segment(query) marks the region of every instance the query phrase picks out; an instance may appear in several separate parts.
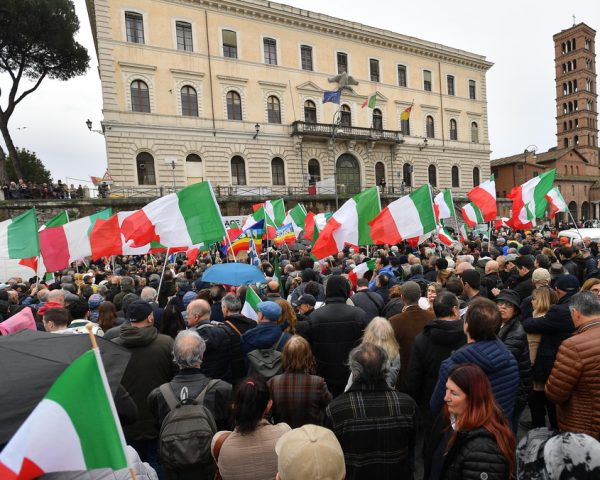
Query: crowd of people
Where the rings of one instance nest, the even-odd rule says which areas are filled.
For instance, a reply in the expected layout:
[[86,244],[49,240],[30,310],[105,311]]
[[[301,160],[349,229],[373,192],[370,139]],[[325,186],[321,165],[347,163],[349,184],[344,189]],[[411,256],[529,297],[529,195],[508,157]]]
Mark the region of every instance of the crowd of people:
[[[96,334],[121,345],[131,353],[115,404],[140,478],[191,479],[282,479],[533,479],[600,479],[600,260],[598,244],[587,237],[569,244],[548,231],[497,233],[490,239],[478,237],[449,248],[429,243],[414,249],[404,244],[345,250],[319,263],[310,258],[310,247],[275,249],[261,255],[265,283],[235,287],[204,282],[203,273],[221,259],[217,251],[204,254],[189,266],[183,258],[167,265],[145,256],[116,258],[114,271],[100,262],[82,271],[64,271],[50,284],[13,278],[0,285],[0,334],[9,335],[26,328],[61,334],[86,333],[88,323]],[[375,267],[356,279],[354,267],[375,258]],[[248,310],[249,288],[261,298],[255,309]]]
[[56,183],[46,182],[39,184],[35,182],[20,179],[16,182],[12,181],[3,185],[2,188],[5,200],[50,199],[85,199],[87,187],[83,187],[80,183],[76,188],[74,184],[63,183],[60,179]]

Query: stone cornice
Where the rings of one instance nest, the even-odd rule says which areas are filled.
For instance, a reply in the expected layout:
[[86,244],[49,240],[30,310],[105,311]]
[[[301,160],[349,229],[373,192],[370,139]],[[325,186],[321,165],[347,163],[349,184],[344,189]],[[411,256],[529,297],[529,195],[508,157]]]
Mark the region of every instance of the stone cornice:
[[216,78],[220,80],[225,82],[242,83],[246,84],[249,80],[246,78],[237,77],[222,75],[217,75]]
[[191,0],[195,3],[208,10],[228,12],[233,15],[255,19],[336,37],[343,40],[355,41],[381,48],[386,48],[397,51],[431,58],[432,60],[448,62],[484,71],[492,67],[493,63],[486,60],[484,56],[426,41],[382,29],[344,20],[326,15],[266,0]]
[[119,61],[118,64],[123,70],[136,71],[142,70],[149,71],[156,71],[158,67],[151,65],[146,65],[127,62]]
[[289,86],[287,84],[283,83],[272,82],[259,80],[258,84],[264,87],[274,88],[279,89],[285,89]]
[[171,68],[170,71],[174,76],[188,76],[202,78],[206,75],[203,74],[205,73],[186,70],[176,69]]

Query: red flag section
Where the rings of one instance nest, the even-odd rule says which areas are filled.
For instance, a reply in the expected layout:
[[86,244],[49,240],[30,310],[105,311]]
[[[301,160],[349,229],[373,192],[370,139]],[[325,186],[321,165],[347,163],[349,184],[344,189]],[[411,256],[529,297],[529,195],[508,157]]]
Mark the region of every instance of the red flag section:
[[121,230],[124,236],[128,241],[131,240],[131,246],[135,248],[141,247],[153,241],[161,241],[156,233],[154,226],[144,211],[140,209],[125,219],[121,225]]
[[19,260],[19,264],[27,267],[37,272],[38,261],[38,257],[30,257],[32,258],[28,258]]
[[52,272],[62,269],[69,265],[70,253],[68,247],[68,240],[66,236],[64,228],[62,226],[46,228],[39,232],[39,239],[41,254],[44,259],[44,263],[47,271]]
[[323,230],[319,233],[319,237],[317,241],[314,245],[311,252],[314,257],[320,259],[324,258],[330,255],[336,254],[340,250],[334,237],[334,232],[342,225],[332,217],[328,221]]
[[389,208],[384,208],[375,218],[368,222],[371,227],[371,232],[370,234],[374,244],[395,244],[401,241],[402,239],[395,222],[392,214]]
[[108,220],[97,219],[90,234],[90,242],[92,249],[92,259],[95,260],[105,256],[118,255],[122,255],[122,245],[121,232],[117,215],[113,215]]

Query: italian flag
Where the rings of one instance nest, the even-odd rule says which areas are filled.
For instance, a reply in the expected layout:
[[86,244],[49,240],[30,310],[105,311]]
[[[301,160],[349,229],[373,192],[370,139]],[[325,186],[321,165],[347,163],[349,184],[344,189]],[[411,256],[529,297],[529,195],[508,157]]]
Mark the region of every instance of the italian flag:
[[520,186],[515,186],[507,196],[513,203],[512,207],[511,226],[517,229],[530,228],[536,225],[536,218],[543,218],[547,207],[547,202],[545,195],[552,189],[554,182],[556,170],[553,169],[529,180]]
[[483,183],[469,191],[467,195],[471,201],[482,213],[484,222],[493,221],[497,216],[496,194],[494,177],[492,176],[489,181]]
[[188,247],[201,243],[209,244],[221,241],[226,235],[223,219],[210,182],[206,181],[191,185],[175,193],[170,194],[153,201],[124,220],[121,226],[121,230],[127,242],[133,247],[141,247],[155,240],[167,247]]
[[91,256],[92,254],[92,248],[90,240],[90,233],[98,219],[108,219],[113,211],[109,208],[92,215],[58,226],[46,228],[39,232],[40,247],[46,270],[52,272],[66,268],[73,262]]
[[258,319],[258,304],[262,302],[262,301],[254,289],[248,286],[246,293],[245,302],[241,311],[241,314],[250,319],[257,321]]
[[442,219],[451,218],[455,216],[455,210],[451,191],[447,189],[437,194],[434,199],[434,208],[437,221]]
[[454,243],[456,243],[456,241],[451,235],[445,227],[439,224],[437,234],[439,241],[445,245],[450,246]]
[[0,222],[0,258],[9,259],[26,259],[39,256],[40,252],[40,247],[38,239],[38,226],[35,208],[32,208],[24,213],[6,221]]
[[341,251],[346,243],[359,246],[372,244],[370,221],[374,219],[381,211],[379,192],[378,187],[372,187],[347,200],[339,210],[334,213],[321,232],[311,251],[312,255],[319,260]]
[[296,237],[297,238],[304,228],[307,212],[304,206],[300,203],[288,211],[288,212],[283,222],[284,226],[291,223]]
[[135,211],[123,211],[116,214],[105,220],[101,218],[97,219],[93,226],[89,236],[92,250],[91,256],[94,261],[105,256],[120,255],[140,255],[147,254],[151,247],[149,244],[136,248],[127,244],[121,230],[121,226],[125,220],[135,213]]
[[482,212],[475,204],[471,202],[461,208],[461,213],[463,218],[469,227],[470,228],[474,228],[477,224],[481,223],[485,223],[485,218]]
[[466,228],[464,224],[462,224],[459,229],[460,236],[460,240],[461,242],[465,242],[469,240],[468,239]]
[[436,230],[436,220],[429,185],[424,185],[410,194],[391,203],[384,209],[370,222],[372,239],[374,244],[394,244],[410,238],[423,236]]
[[424,235],[419,236],[406,239],[406,243],[413,248],[417,248],[420,245],[424,243],[427,239],[431,237],[431,232]]
[[254,213],[247,218],[243,228],[245,230],[261,220],[265,220],[265,230],[267,234],[267,239],[273,239],[277,228],[281,226],[285,220],[286,214],[284,201],[282,198],[252,205]]
[[352,284],[354,288],[356,288],[358,279],[363,278],[365,273],[368,271],[373,271],[376,263],[376,259],[372,259],[367,262],[360,263],[360,264],[354,267],[352,271],[347,275]]
[[372,109],[376,106],[377,100],[377,95],[375,94],[373,94],[366,99],[361,106],[361,108],[363,108],[367,107]]
[[546,199],[550,205],[551,209],[550,215],[550,219],[554,219],[557,212],[564,212],[568,211],[568,207],[560,191],[557,187],[553,187],[545,196]]
[[0,478],[7,480],[30,480],[46,473],[66,471],[82,471],[103,468],[118,470],[128,467],[125,451],[125,441],[116,412],[98,349],[94,349],[85,353],[75,360],[56,380],[46,395],[20,427],[0,454]]

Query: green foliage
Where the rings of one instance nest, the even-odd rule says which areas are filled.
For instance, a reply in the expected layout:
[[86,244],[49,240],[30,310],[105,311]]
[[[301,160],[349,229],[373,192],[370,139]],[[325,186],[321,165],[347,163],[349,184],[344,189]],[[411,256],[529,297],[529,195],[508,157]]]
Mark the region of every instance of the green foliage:
[[[45,183],[52,183],[52,179],[50,171],[46,169],[44,165],[34,152],[31,152],[26,149],[18,149],[18,153],[23,175],[23,179],[26,181],[31,181],[39,185]],[[18,181],[18,176],[11,161],[10,156],[7,159],[7,172],[10,181]]]

